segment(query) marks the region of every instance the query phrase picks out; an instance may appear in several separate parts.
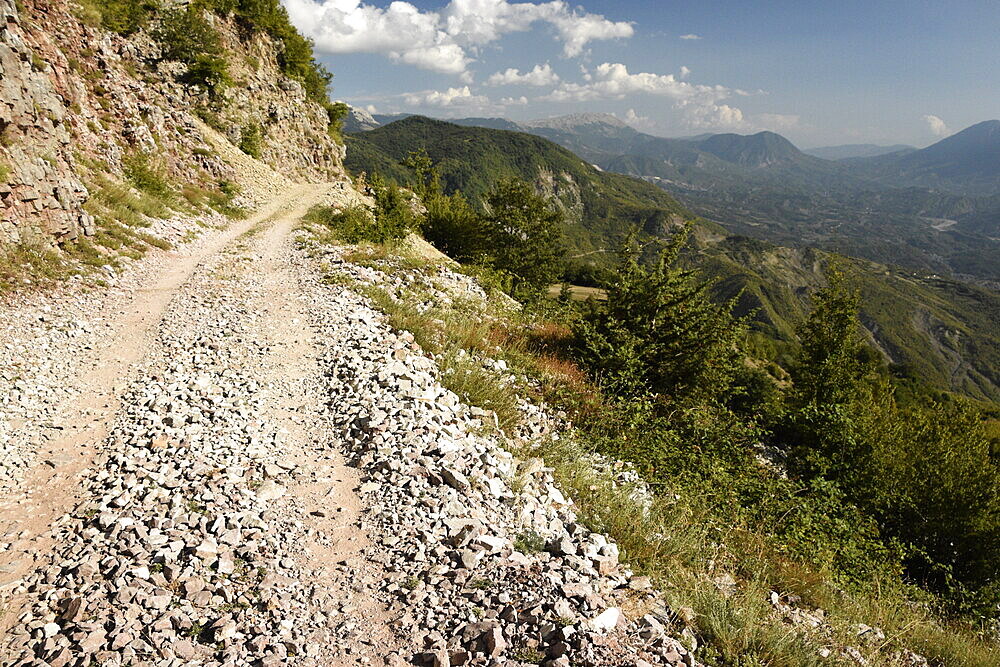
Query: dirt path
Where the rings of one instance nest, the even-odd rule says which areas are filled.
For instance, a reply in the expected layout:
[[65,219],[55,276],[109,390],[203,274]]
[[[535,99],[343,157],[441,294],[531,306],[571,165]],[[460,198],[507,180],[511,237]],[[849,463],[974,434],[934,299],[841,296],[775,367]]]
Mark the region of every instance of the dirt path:
[[[104,348],[96,351],[94,369],[78,380],[81,388],[79,399],[58,407],[60,435],[47,441],[35,455],[36,463],[20,487],[0,500],[0,530],[12,536],[10,548],[0,553],[0,600],[4,599],[39,559],[48,553],[52,543],[42,535],[80,499],[79,478],[92,459],[96,444],[104,440],[120,406],[120,396],[132,368],[145,354],[158,324],[178,291],[205,263],[244,234],[272,219],[280,220],[285,231],[330,189],[325,185],[298,185],[273,200],[247,219],[236,223],[203,243],[190,255],[180,255],[136,293],[128,307],[112,326]],[[0,619],[0,632],[10,626],[13,609],[8,609]]]
[[348,620],[334,642],[325,642],[318,633],[312,638],[321,647],[321,664],[331,667],[365,664],[380,664],[398,643],[389,628],[390,614],[371,594],[386,575],[361,553],[372,544],[360,527],[362,504],[357,491],[360,485],[358,470],[345,464],[337,430],[332,429],[324,412],[325,398],[317,381],[321,373],[317,355],[324,342],[309,325],[308,305],[290,263],[294,216],[283,216],[266,229],[255,244],[256,252],[243,266],[261,276],[261,288],[250,302],[261,315],[254,330],[269,352],[262,367],[271,391],[264,405],[267,416],[284,435],[283,450],[291,453],[288,461],[305,472],[287,491],[309,512],[305,519],[310,537],[303,543],[298,565],[313,573],[313,584],[336,600],[337,612]]

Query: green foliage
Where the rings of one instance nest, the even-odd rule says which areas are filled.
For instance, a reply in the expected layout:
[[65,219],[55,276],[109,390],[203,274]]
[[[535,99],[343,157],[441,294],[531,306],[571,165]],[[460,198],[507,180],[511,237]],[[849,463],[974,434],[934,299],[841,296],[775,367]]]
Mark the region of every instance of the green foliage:
[[305,221],[321,224],[328,228],[337,240],[349,243],[373,242],[381,236],[375,232],[375,223],[372,215],[367,209],[357,206],[352,206],[339,211],[330,207],[315,208],[308,213]]
[[593,303],[588,313],[575,324],[577,356],[612,394],[624,396],[640,396],[648,393],[669,396],[679,399],[694,398],[712,400],[726,398],[740,358],[736,345],[743,335],[743,325],[731,317],[732,304],[720,306],[713,302],[708,293],[709,284],[700,280],[694,273],[677,267],[677,259],[689,233],[685,228],[662,250],[655,267],[649,268],[640,263],[638,249],[628,249],[619,280],[608,289],[606,303]]
[[654,185],[620,175],[598,171],[575,155],[543,138],[521,133],[460,126],[417,116],[413,116],[367,132],[348,136],[347,167],[355,172],[378,173],[401,184],[413,184],[412,172],[402,165],[411,153],[425,150],[438,172],[443,193],[451,195],[459,191],[479,212],[485,212],[484,200],[498,182],[510,179],[523,180],[553,194],[551,203],[565,213],[562,229],[569,249],[580,255],[578,262],[607,267],[614,265],[614,256],[606,249],[620,246],[632,232],[656,235],[677,221],[689,218],[690,214],[672,197]]
[[901,409],[887,380],[873,376],[858,333],[858,295],[835,273],[829,287],[816,294],[813,311],[802,327],[802,348],[792,372],[794,387],[788,396],[786,421],[776,434],[789,445],[791,468],[814,484],[825,480],[841,489],[846,500],[858,506],[876,521],[885,538],[902,546],[907,575],[930,589],[945,595],[950,605],[964,612],[984,612],[1000,602],[1000,480],[996,457],[979,413],[960,403],[917,405]]
[[212,96],[218,96],[229,82],[226,59],[221,56],[222,46],[219,34],[207,19],[205,4],[196,1],[182,7],[177,7],[165,13],[154,35],[161,45],[163,50],[162,55],[163,59],[179,61],[187,65],[187,70],[182,79],[185,83],[202,88]]
[[791,400],[793,408],[801,409],[806,407],[842,403],[854,393],[867,371],[862,361],[863,344],[859,332],[858,318],[860,291],[848,289],[843,274],[834,269],[828,273],[829,286],[818,291],[814,298],[814,306],[809,316],[799,329],[800,347],[799,358],[791,370],[795,388]]
[[241,132],[239,147],[244,153],[256,159],[261,159],[263,155],[264,132],[262,126],[258,123],[253,122],[244,127]]
[[479,265],[484,265],[488,263],[487,257],[489,249],[486,242],[486,230],[483,218],[468,202],[460,192],[449,196],[424,197],[424,202],[427,210],[422,227],[423,236],[437,248],[457,261]]
[[6,182],[12,172],[12,171],[8,164],[0,162],[0,182]]
[[331,137],[339,143],[343,144],[342,127],[342,121],[348,115],[350,108],[346,103],[340,102],[331,103],[327,101],[322,104],[328,116],[328,131]]
[[279,43],[278,64],[284,74],[299,81],[303,86],[309,99],[324,105],[329,104],[328,89],[333,76],[314,58],[313,43],[298,32],[291,23],[286,10],[278,0],[203,0],[205,6],[222,15],[232,15],[241,23],[247,32],[265,32]]
[[561,260],[564,253],[561,234],[562,214],[552,208],[546,200],[536,194],[530,184],[516,179],[499,181],[487,196],[486,201],[488,211],[483,220],[484,240],[489,250],[490,261],[494,267],[508,272],[512,277],[512,292],[534,293],[543,289],[557,280],[561,270]]
[[106,29],[124,36],[128,36],[146,27],[159,9],[159,1],[153,0],[78,0],[86,16]]
[[330,207],[316,207],[306,217],[307,222],[319,223],[328,228],[337,240],[351,244],[366,243],[384,244],[402,239],[415,229],[417,222],[408,202],[398,187],[378,185],[375,189],[376,209],[373,213],[362,207],[354,206],[341,210],[337,210]]
[[219,113],[215,109],[204,107],[199,107],[195,109],[195,114],[210,127],[221,133],[225,133],[228,128],[227,124]]
[[163,199],[171,197],[173,193],[166,179],[164,167],[159,163],[148,153],[140,151],[135,151],[124,156],[122,160],[124,173],[129,182],[139,191],[149,195]]
[[187,71],[182,80],[187,84],[201,88],[214,97],[218,96],[231,82],[228,72],[228,66],[226,60],[221,57],[207,54],[203,54],[196,57],[192,62],[188,63]]

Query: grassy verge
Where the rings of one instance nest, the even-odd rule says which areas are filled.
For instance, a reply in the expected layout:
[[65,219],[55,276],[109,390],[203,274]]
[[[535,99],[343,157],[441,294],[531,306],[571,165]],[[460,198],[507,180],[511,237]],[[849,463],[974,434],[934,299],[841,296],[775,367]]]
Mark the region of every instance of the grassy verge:
[[[541,456],[554,470],[559,484],[575,501],[580,518],[592,528],[609,534],[618,542],[629,566],[654,578],[670,606],[688,619],[699,644],[698,659],[713,665],[773,665],[856,664],[841,651],[850,646],[871,665],[899,667],[907,664],[905,649],[930,658],[931,664],[977,667],[1000,664],[1000,655],[985,631],[966,622],[949,623],[936,616],[921,600],[918,590],[876,581],[847,591],[822,569],[788,558],[769,536],[770,526],[757,526],[738,516],[722,515],[708,499],[714,490],[681,485],[674,488],[660,487],[650,503],[636,489],[616,483],[590,455],[598,446],[583,427],[567,438],[539,443],[511,443],[520,457]],[[406,254],[405,245],[360,246],[344,255],[346,260],[416,277],[402,289],[390,292],[374,286],[353,285],[386,314],[391,326],[411,332],[424,350],[433,354],[441,370],[441,382],[469,404],[496,411],[499,426],[509,433],[519,420],[516,394],[541,400],[577,416],[609,408],[600,393],[560,351],[567,329],[547,316],[546,308],[511,309],[500,300],[458,299],[448,302],[434,298],[426,283],[438,269],[434,264]],[[807,622],[789,624],[770,604],[772,592],[787,600],[802,600],[794,607],[819,619],[815,629]],[[515,375],[524,379],[512,391],[507,374],[484,368],[483,359],[503,359]],[[859,637],[861,623],[879,628],[884,634]],[[344,281],[341,274],[330,281]]]

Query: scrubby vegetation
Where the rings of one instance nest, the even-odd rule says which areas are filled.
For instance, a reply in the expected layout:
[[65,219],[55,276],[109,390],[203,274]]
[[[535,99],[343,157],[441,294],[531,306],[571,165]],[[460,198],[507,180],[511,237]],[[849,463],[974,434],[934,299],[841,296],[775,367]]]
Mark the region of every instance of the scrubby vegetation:
[[[691,607],[704,661],[720,665],[818,665],[817,644],[857,645],[871,665],[899,665],[898,649],[911,649],[942,665],[990,666],[1000,660],[995,643],[1000,567],[1000,439],[975,404],[954,399],[941,403],[922,398],[898,402],[887,368],[867,345],[859,320],[861,297],[849,274],[828,265],[826,286],[811,294],[812,311],[795,329],[796,347],[775,359],[763,358],[738,311],[739,294],[719,302],[719,290],[684,260],[688,231],[680,228],[660,249],[628,249],[601,302],[545,301],[526,295],[519,311],[497,304],[425,308],[426,296],[369,292],[395,325],[413,332],[420,344],[438,358],[446,382],[465,377],[470,359],[500,357],[536,382],[520,389],[567,411],[574,421],[577,438],[544,444],[525,454],[544,456],[573,495],[588,523],[617,537],[632,565],[657,577],[674,607]],[[459,192],[443,196],[434,167],[416,153],[402,165],[428,206],[421,226],[430,241],[472,266],[491,267],[483,214]],[[643,507],[591,466],[589,451],[631,462],[657,495],[652,507]],[[481,370],[473,383],[454,382],[453,389],[467,401],[495,410],[502,425],[517,423],[517,409],[501,399],[510,389],[487,370]],[[811,639],[808,630],[784,627],[767,601],[772,591],[810,609],[823,608],[831,635]],[[858,622],[882,627],[888,638],[878,644],[858,645]],[[720,577],[734,576],[734,591],[713,583]],[[532,213],[545,218],[550,207]]]
[[[348,136],[347,166],[416,187],[414,172],[405,165],[409,152],[425,150],[439,172],[442,191],[450,196],[462,194],[469,207],[481,212],[485,195],[497,181],[514,177],[535,184],[564,214],[563,232],[567,248],[562,279],[576,286],[604,288],[616,282],[616,253],[634,229],[643,242],[668,234],[685,222],[694,219],[689,241],[679,261],[717,279],[710,289],[720,303],[738,297],[734,313],[747,319],[754,355],[786,367],[795,358],[798,342],[796,327],[809,310],[808,293],[826,284],[822,268],[832,260],[843,262],[842,270],[862,292],[861,320],[893,362],[889,368],[900,400],[932,391],[940,397],[955,393],[984,401],[1000,401],[1000,340],[992,333],[1000,329],[1000,298],[995,291],[857,259],[844,259],[818,249],[781,247],[765,241],[735,235],[708,220],[696,219],[665,191],[647,182],[593,169],[580,158],[541,137],[507,131],[461,126],[419,117],[409,117],[370,131]],[[444,231],[432,239],[436,243],[463,245],[461,239]],[[455,222],[464,217],[463,206],[449,214]],[[425,232],[430,240],[434,232],[429,227]]]
[[369,210],[358,205],[341,210],[324,207],[314,208],[306,217],[307,221],[320,224],[326,229],[330,239],[340,240],[349,243],[368,243],[385,244],[399,241],[417,229],[418,220],[409,201],[398,187],[385,185],[376,179],[371,188],[375,201],[375,210]]
[[239,146],[240,150],[256,159],[260,159],[263,154],[263,148],[264,136],[263,129],[259,123],[251,123],[242,129]]
[[328,116],[328,126],[331,136],[341,142],[341,121],[348,111],[346,104],[330,102],[329,89],[333,76],[316,58],[312,42],[300,34],[291,23],[286,10],[278,0],[196,0],[180,5],[149,0],[78,0],[81,18],[87,22],[126,36],[144,29],[152,29],[152,34],[162,46],[162,58],[186,64],[186,71],[182,78],[185,83],[203,90],[216,99],[231,82],[228,63],[221,47],[220,36],[210,14],[234,19],[245,34],[266,33],[277,44],[277,64],[283,74],[300,83],[308,99],[323,106]]

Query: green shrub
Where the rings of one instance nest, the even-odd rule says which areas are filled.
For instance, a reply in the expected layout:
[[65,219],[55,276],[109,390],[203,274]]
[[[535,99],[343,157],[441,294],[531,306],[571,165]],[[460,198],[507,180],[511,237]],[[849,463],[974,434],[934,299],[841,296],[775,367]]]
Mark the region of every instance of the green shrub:
[[5,163],[0,162],[0,182],[6,182],[12,172],[11,168]]
[[125,175],[129,182],[139,191],[160,198],[168,198],[172,196],[173,192],[168,183],[164,174],[165,170],[159,162],[154,160],[148,152],[135,151],[124,156],[122,161]]
[[488,264],[489,247],[486,240],[486,228],[482,217],[459,192],[450,196],[433,196],[425,199],[427,211],[422,227],[424,237],[437,248],[459,262],[481,265]]
[[1000,467],[980,414],[962,403],[915,405],[901,410],[887,379],[876,376],[859,334],[857,293],[849,289],[839,274],[830,275],[830,286],[816,293],[814,309],[800,330],[802,343],[797,363],[792,368],[793,389],[789,394],[786,418],[777,435],[788,444],[790,468],[807,480],[824,480],[837,485],[846,499],[875,519],[886,540],[900,543],[908,577],[943,595],[953,608],[964,613],[995,613],[1000,596]]
[[251,123],[243,128],[239,145],[240,150],[256,159],[261,159],[263,155],[263,150],[264,134],[262,126],[257,123]]
[[189,85],[200,87],[213,96],[218,96],[229,82],[226,60],[220,54],[222,50],[221,38],[206,16],[204,4],[198,2],[194,2],[182,7],[174,8],[165,14],[154,36],[161,45],[163,59],[183,62],[188,67],[181,79]]
[[327,114],[328,122],[328,132],[332,138],[339,143],[343,143],[343,133],[342,122],[349,112],[349,106],[342,102],[331,103],[326,101],[323,105]]
[[127,36],[145,28],[156,14],[159,8],[159,3],[155,0],[78,0],[84,18],[88,23],[101,25],[105,29]]
[[561,231],[563,216],[542,197],[536,194],[531,185],[521,180],[513,179],[498,182],[486,196],[487,213],[482,221],[492,265],[512,274],[512,292],[529,294],[538,292],[556,281],[561,272],[561,262],[565,253]]
[[225,16],[233,15],[247,32],[263,31],[279,43],[278,64],[284,74],[302,83],[308,99],[323,104],[329,103],[328,89],[333,76],[315,58],[312,42],[301,35],[291,23],[286,10],[278,0],[204,0],[204,5]]
[[307,217],[307,221],[319,223],[325,226],[341,241],[354,244],[366,242],[380,244],[396,241],[405,237],[416,228],[416,218],[399,189],[394,186],[375,185],[376,208],[373,214],[363,207],[353,206],[340,211],[327,207],[314,208]]
[[733,302],[719,306],[709,297],[709,283],[699,280],[693,272],[677,268],[676,263],[689,233],[686,228],[663,249],[655,266],[651,269],[641,264],[637,247],[628,250],[618,281],[608,289],[604,304],[592,303],[588,313],[575,324],[576,352],[578,357],[597,379],[614,395],[635,396],[649,393],[682,398],[721,400],[727,397],[740,357],[737,345],[743,336],[745,326],[731,316]]
[[371,241],[375,238],[373,217],[369,211],[359,206],[352,206],[339,211],[330,207],[323,207],[315,208],[308,213],[305,221],[322,224],[330,230],[338,240],[349,243],[358,243],[366,241]]
[[205,124],[221,133],[225,133],[228,129],[228,125],[219,113],[213,109],[205,107],[199,107],[195,109],[195,113]]
[[188,64],[187,71],[181,79],[184,83],[201,88],[214,97],[218,96],[231,82],[228,73],[226,60],[218,56],[203,54],[198,56]]

